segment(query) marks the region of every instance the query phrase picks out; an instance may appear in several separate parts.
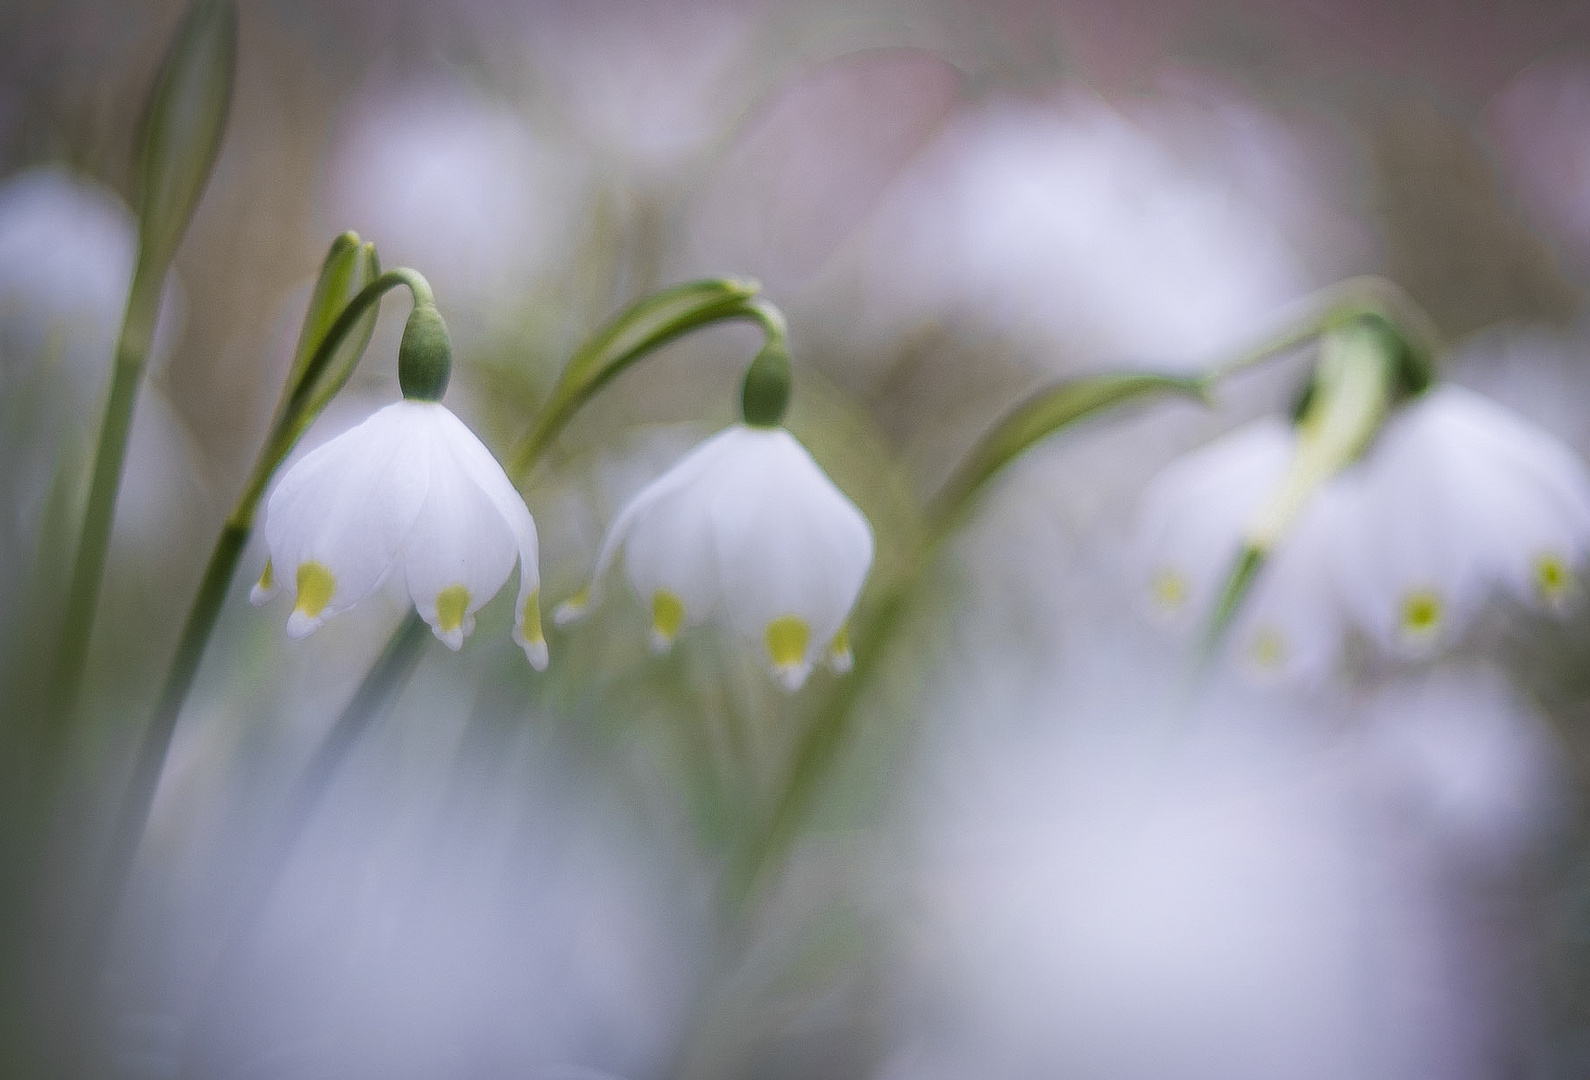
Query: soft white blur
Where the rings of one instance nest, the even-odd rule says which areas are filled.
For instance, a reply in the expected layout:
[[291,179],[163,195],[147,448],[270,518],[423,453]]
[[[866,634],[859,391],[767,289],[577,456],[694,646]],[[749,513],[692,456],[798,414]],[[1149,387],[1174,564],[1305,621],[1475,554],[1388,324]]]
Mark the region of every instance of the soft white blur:
[[1126,363],[1161,368],[1206,362],[1247,342],[1277,312],[1362,256],[1358,236],[1321,198],[1316,177],[1346,167],[1262,108],[1240,100],[1159,97],[1115,104],[1077,88],[1032,99],[998,96],[982,101],[948,124],[891,198],[869,240],[867,288],[894,321],[953,318],[981,331],[1013,336],[1060,367]]
[[[1223,660],[1198,677],[1195,617],[1168,635],[1146,608],[1135,526],[1154,477],[1172,461],[1257,418],[1281,427],[1314,360],[1307,348],[1221,385],[1215,400],[1137,403],[1045,440],[993,481],[914,587],[770,895],[739,909],[720,876],[773,804],[798,747],[841,682],[824,670],[792,696],[714,619],[686,630],[666,658],[646,649],[647,612],[613,571],[604,601],[580,627],[548,628],[551,667],[533,675],[509,640],[510,600],[489,603],[461,653],[430,647],[397,707],[362,736],[278,871],[259,876],[303,769],[409,604],[400,575],[302,642],[244,600],[267,555],[257,535],[245,554],[181,722],[111,953],[107,1050],[123,1078],[789,1078],[1178,1080],[1448,1080],[1574,1076],[1590,1010],[1575,987],[1590,936],[1581,901],[1585,597],[1547,615],[1493,596],[1450,652],[1404,664],[1334,617],[1301,684]],[[903,579],[928,497],[991,422],[1040,382],[1103,368],[1197,369],[1267,337],[1320,288],[1356,272],[1395,277],[1455,340],[1442,370],[1590,456],[1590,331],[1582,297],[1590,240],[1590,67],[1540,10],[1498,12],[1473,31],[1422,7],[1408,24],[1473,42],[1448,56],[1372,4],[1185,5],[879,0],[862,3],[263,0],[243,5],[243,63],[226,150],[181,254],[132,436],[76,769],[82,812],[66,854],[89,866],[209,546],[265,432],[319,259],[345,228],[429,278],[455,338],[450,406],[502,461],[528,429],[575,344],[637,294],[702,274],[753,277],[789,316],[796,391],[789,427],[869,522],[878,542],[862,610]],[[129,115],[176,3],[68,0],[1,11],[0,135],[0,612],[10,617],[61,582],[134,257]],[[737,414],[739,381],[759,334],[745,325],[685,337],[603,389],[520,486],[540,530],[544,613],[587,583],[605,532],[632,495]],[[397,289],[355,377],[308,432],[289,462],[397,399],[396,346],[409,300]],[[1222,510],[1193,499],[1180,540]]]

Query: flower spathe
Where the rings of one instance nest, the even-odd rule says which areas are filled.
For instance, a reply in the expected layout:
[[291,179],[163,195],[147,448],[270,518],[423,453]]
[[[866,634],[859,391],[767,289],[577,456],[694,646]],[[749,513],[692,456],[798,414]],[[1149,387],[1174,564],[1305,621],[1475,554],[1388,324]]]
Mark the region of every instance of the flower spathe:
[[[699,623],[720,608],[736,632],[759,643],[771,671],[788,690],[798,689],[825,654],[835,670],[845,671],[851,662],[844,626],[869,571],[874,551],[872,529],[864,516],[832,482],[800,443],[783,428],[737,424],[707,439],[635,496],[613,522],[601,549],[593,579],[598,581],[622,547],[629,582],[652,613],[651,641],[654,649],[665,652],[682,629]],[[583,612],[583,602],[560,607],[557,620],[567,622]]]
[[518,560],[521,575],[513,635],[537,670],[547,666],[547,650],[539,617],[537,532],[529,510],[491,453],[448,408],[436,401],[404,400],[382,408],[359,425],[310,452],[280,479],[268,502],[265,535],[270,559],[250,599],[263,604],[283,582],[297,589],[295,605],[286,628],[297,639],[374,592],[393,571],[401,572],[417,609],[440,640],[456,651],[474,627],[476,611],[497,593]]

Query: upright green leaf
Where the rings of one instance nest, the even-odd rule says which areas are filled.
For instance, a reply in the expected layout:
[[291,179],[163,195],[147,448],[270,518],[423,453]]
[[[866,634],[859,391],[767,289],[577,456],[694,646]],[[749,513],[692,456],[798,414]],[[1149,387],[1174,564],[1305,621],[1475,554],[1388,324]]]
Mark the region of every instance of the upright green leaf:
[[234,0],[196,0],[186,14],[166,54],[146,108],[138,165],[142,257],[163,266],[176,250],[204,190],[219,151],[234,86],[237,55],[237,12]]

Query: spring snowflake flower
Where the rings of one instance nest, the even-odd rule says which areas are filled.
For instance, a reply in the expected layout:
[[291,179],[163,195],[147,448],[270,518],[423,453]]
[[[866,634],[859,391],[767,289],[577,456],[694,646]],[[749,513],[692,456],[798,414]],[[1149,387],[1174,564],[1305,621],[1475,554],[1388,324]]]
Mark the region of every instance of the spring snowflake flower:
[[1443,384],[1392,416],[1362,465],[1342,479],[1357,485],[1357,527],[1342,540],[1336,570],[1343,597],[1356,622],[1383,646],[1399,652],[1426,652],[1450,640],[1496,587],[1528,605],[1561,610],[1581,588],[1576,573],[1590,553],[1590,478],[1582,462],[1562,443],[1501,406],[1466,388]]
[[[1283,418],[1272,417],[1253,422],[1178,460],[1159,474],[1146,492],[1138,537],[1138,588],[1155,620],[1187,630],[1213,610],[1242,548],[1244,534],[1282,480],[1298,440]],[[1338,655],[1344,617],[1332,587],[1331,547],[1346,509],[1341,492],[1327,484],[1295,522],[1286,540],[1263,567],[1230,632],[1230,648],[1245,670],[1259,681],[1316,681],[1330,670]]]
[[497,593],[518,560],[521,575],[513,635],[534,667],[544,669],[548,656],[539,617],[538,534],[528,509],[492,454],[448,408],[436,401],[406,399],[383,408],[356,427],[309,453],[284,475],[268,501],[265,534],[270,557],[251,598],[258,605],[274,594],[281,579],[295,583],[296,601],[286,630],[298,639],[374,592],[393,571],[401,571],[417,609],[441,641],[456,651],[474,627],[476,611]]
[[[1394,412],[1364,458],[1321,486],[1265,561],[1232,626],[1232,647],[1252,670],[1292,680],[1319,679],[1333,668],[1348,626],[1357,626],[1388,652],[1424,655],[1451,641],[1497,588],[1530,606],[1561,610],[1581,589],[1577,572],[1590,556],[1590,475],[1569,448],[1497,404],[1463,387],[1444,384]],[[1170,465],[1152,482],[1145,495],[1138,540],[1138,588],[1161,621],[1187,626],[1209,618],[1260,508],[1275,492],[1298,440],[1285,422],[1274,417],[1247,426]]]
[[[789,691],[798,689],[824,654],[837,671],[847,670],[851,660],[844,624],[870,568],[874,550],[871,526],[792,435],[782,428],[737,424],[711,437],[639,493],[617,516],[602,546],[593,580],[598,580],[622,547],[628,577],[637,594],[652,607],[652,648],[665,652],[683,628],[700,623],[721,606],[735,632],[761,643],[771,671]],[[558,610],[557,621],[568,622],[582,614],[586,604],[578,598]]]

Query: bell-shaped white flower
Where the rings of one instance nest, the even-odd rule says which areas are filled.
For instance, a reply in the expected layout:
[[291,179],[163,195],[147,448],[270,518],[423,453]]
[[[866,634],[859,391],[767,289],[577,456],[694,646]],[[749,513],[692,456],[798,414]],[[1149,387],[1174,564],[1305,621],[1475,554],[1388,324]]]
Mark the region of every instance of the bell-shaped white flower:
[[[1269,553],[1231,628],[1232,646],[1254,670],[1307,680],[1329,673],[1349,625],[1356,625],[1386,650],[1423,655],[1450,641],[1497,588],[1530,605],[1560,609],[1581,590],[1578,573],[1590,556],[1590,474],[1569,448],[1499,405],[1465,388],[1444,384],[1394,412],[1363,459],[1321,484]],[[1170,465],[1152,482],[1145,495],[1136,560],[1140,591],[1165,621],[1206,626],[1260,508],[1275,495],[1298,439],[1281,419],[1251,424]]]
[[[826,655],[836,670],[847,670],[850,658],[844,623],[860,592],[873,558],[873,535],[867,519],[831,481],[801,444],[783,428],[737,424],[711,437],[636,495],[615,519],[601,549],[593,580],[598,580],[622,547],[630,583],[652,612],[652,647],[665,652],[682,629],[701,622],[720,607],[737,633],[759,642],[772,672],[790,691],[800,687],[817,661]],[[579,616],[584,604],[576,601],[559,609],[560,623]]]
[[473,628],[475,612],[498,592],[518,559],[521,579],[513,632],[534,667],[544,669],[548,657],[539,614],[538,540],[534,522],[525,504],[489,450],[451,411],[438,402],[406,399],[379,410],[361,424],[307,454],[282,477],[268,501],[265,534],[270,558],[251,599],[262,604],[284,580],[296,587],[296,603],[287,625],[288,634],[297,639],[374,592],[393,571],[401,571],[417,609],[441,641],[456,651]]
[[1357,527],[1343,538],[1336,565],[1343,598],[1356,621],[1383,646],[1403,652],[1425,652],[1451,639],[1496,586],[1529,605],[1560,608],[1579,590],[1575,573],[1590,552],[1590,475],[1575,454],[1556,439],[1501,406],[1466,388],[1443,384],[1394,415],[1361,465],[1341,479],[1357,486]]
[[[1257,420],[1175,461],[1154,478],[1145,494],[1137,537],[1136,588],[1155,619],[1181,629],[1200,629],[1215,607],[1244,547],[1244,535],[1283,480],[1297,443],[1292,427],[1278,416]],[[1284,542],[1264,564],[1232,627],[1228,647],[1250,674],[1260,680],[1313,681],[1327,673],[1339,653],[1342,617],[1331,587],[1331,546],[1346,508],[1329,484],[1298,517]]]
[[1135,566],[1138,574],[1137,588],[1156,620],[1183,627],[1197,620],[1212,607],[1239,551],[1241,532],[1285,472],[1295,441],[1289,426],[1278,416],[1248,424],[1171,463],[1152,480],[1144,495],[1138,524]]

